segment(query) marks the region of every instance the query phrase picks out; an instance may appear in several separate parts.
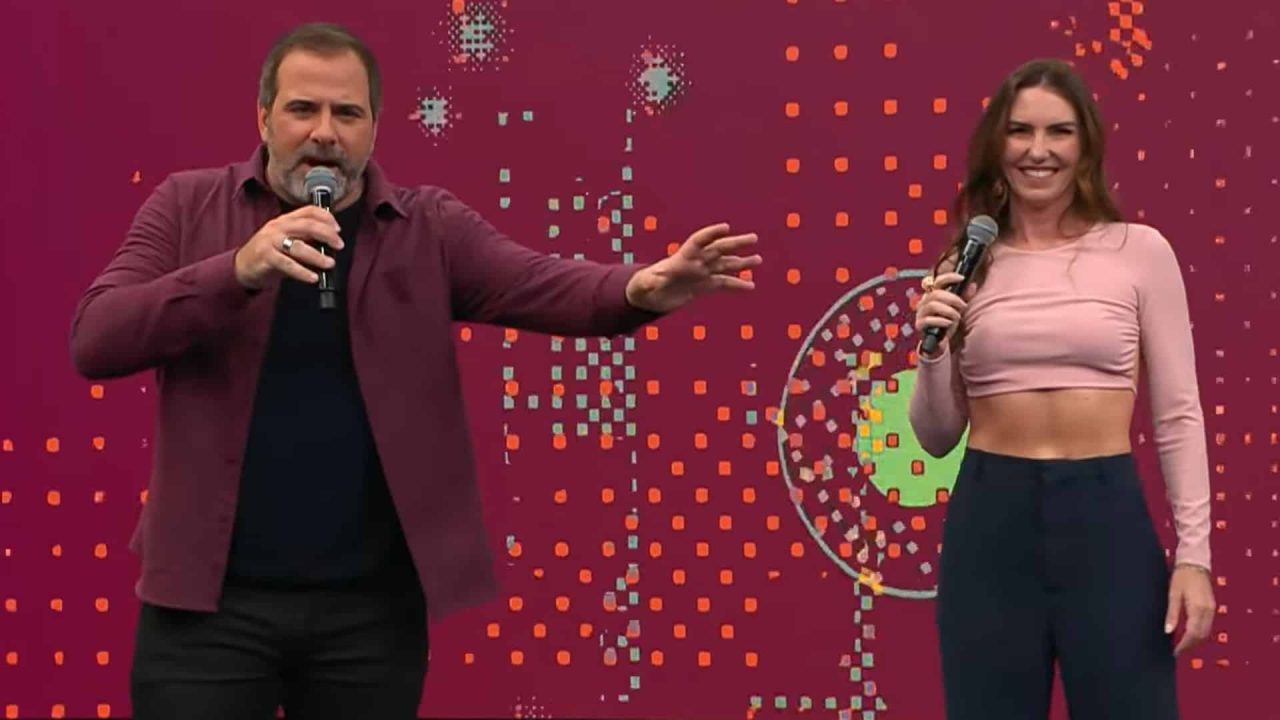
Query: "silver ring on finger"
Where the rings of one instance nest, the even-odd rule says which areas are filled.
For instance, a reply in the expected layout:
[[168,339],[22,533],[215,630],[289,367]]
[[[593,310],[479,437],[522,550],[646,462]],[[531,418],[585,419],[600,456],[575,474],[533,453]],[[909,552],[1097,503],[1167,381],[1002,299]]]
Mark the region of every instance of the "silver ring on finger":
[[285,254],[291,254],[291,249],[295,243],[294,239],[287,236],[284,236],[281,241],[281,248]]

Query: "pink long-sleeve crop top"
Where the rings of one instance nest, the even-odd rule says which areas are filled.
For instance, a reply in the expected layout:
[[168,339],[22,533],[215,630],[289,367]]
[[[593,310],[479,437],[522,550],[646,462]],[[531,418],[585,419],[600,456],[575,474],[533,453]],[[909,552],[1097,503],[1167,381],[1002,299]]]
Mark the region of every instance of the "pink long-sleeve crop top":
[[964,313],[965,341],[955,355],[946,347],[937,356],[920,356],[917,380],[910,402],[909,420],[924,450],[934,455],[946,454],[960,440],[968,421],[966,399],[1011,392],[1068,388],[1116,388],[1137,391],[1139,358],[1145,364],[1155,443],[1178,538],[1175,561],[1210,568],[1210,495],[1205,431],[1197,384],[1192,336],[1184,284],[1172,247],[1157,230],[1142,224],[1101,223],[1073,242],[1049,250],[1023,250],[999,241],[993,244],[991,269]]

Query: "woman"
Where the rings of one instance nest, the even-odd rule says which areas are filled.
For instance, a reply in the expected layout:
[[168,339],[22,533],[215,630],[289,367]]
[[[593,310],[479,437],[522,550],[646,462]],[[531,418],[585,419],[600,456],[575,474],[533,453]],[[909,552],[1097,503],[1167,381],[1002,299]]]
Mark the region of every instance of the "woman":
[[[924,449],[936,457],[950,452],[968,427],[968,443],[945,522],[937,610],[948,720],[1047,717],[1055,662],[1060,666],[1071,718],[1176,719],[1174,656],[1207,637],[1215,607],[1210,579],[1208,462],[1185,292],[1173,250],[1157,230],[1121,221],[1103,178],[1103,126],[1088,89],[1067,63],[1039,59],[1016,69],[993,96],[970,142],[968,176],[956,202],[956,218],[988,213],[1002,229],[961,298],[945,289],[962,278],[952,271],[964,232],[938,263],[917,306],[916,328],[944,328],[944,340],[932,356],[921,355],[909,419]],[[1140,367],[1145,368],[1157,448],[1178,537],[1174,566],[1170,572],[1147,510],[1128,441]],[[1170,636],[1183,617],[1187,626],[1175,649]]]

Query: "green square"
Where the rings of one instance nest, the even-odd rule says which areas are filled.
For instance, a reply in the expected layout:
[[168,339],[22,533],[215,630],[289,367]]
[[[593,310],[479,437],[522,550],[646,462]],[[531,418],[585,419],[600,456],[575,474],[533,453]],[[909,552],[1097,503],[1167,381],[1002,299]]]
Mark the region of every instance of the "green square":
[[552,409],[561,409],[563,406],[563,402],[562,397],[554,395],[551,398],[551,405]]
[[551,367],[551,377],[553,381],[561,381],[563,376],[563,366],[556,365]]
[[508,396],[503,396],[503,406],[504,410],[512,410],[515,406],[513,397]]
[[580,195],[576,195],[573,200],[573,204],[574,210],[579,211],[583,210],[585,207],[585,200],[584,196]]
[[625,210],[630,210],[634,208],[634,199],[632,195],[628,194],[624,194],[622,197],[622,208]]
[[753,410],[747,410],[746,413],[746,425],[753,426],[758,424],[758,415],[757,411]]
[[553,211],[557,211],[560,209],[559,204],[559,198],[548,198],[548,210]]
[[509,113],[505,112],[497,112],[497,124],[500,126],[506,126],[508,122],[508,117]]
[[503,379],[506,381],[512,380],[514,377],[514,367],[510,366],[503,366]]
[[580,381],[588,380],[588,370],[586,366],[579,366],[575,368],[575,378]]
[[552,239],[559,237],[561,231],[558,225],[550,225],[548,229],[548,237]]
[[539,406],[539,400],[538,396],[534,395],[530,395],[528,398],[528,409],[533,410],[537,410]]
[[534,118],[534,114],[532,110],[527,110],[523,112],[523,120],[527,122],[531,122]]
[[633,178],[633,174],[631,166],[624,166],[622,169],[622,180],[626,182],[630,182]]
[[552,425],[552,431],[553,435],[559,435],[564,434],[564,428],[562,422],[554,422]]
[[584,437],[588,435],[588,425],[585,423],[577,423],[577,437]]
[[599,409],[594,408],[590,409],[588,414],[589,418],[589,422],[596,423],[600,422],[600,416]]
[[510,170],[506,168],[501,168],[499,174],[499,183],[509,183],[511,178],[511,174]]
[[499,205],[501,209],[506,209],[510,208],[511,204],[511,197],[501,197],[499,200]]
[[577,409],[581,410],[588,408],[588,402],[586,394],[575,394],[575,401]]

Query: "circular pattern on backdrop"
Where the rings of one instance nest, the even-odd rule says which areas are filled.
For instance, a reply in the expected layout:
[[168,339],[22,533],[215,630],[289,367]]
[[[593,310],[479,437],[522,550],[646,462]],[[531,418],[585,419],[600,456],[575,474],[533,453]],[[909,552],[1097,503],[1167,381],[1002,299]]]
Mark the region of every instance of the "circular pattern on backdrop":
[[793,361],[775,419],[782,476],[797,513],[822,551],[846,574],[886,595],[918,599],[935,597],[941,523],[962,454],[963,437],[956,450],[940,459],[929,456],[918,444],[907,420],[907,410],[916,375],[914,308],[921,295],[920,280],[930,271],[890,269],[841,296],[811,329]]

